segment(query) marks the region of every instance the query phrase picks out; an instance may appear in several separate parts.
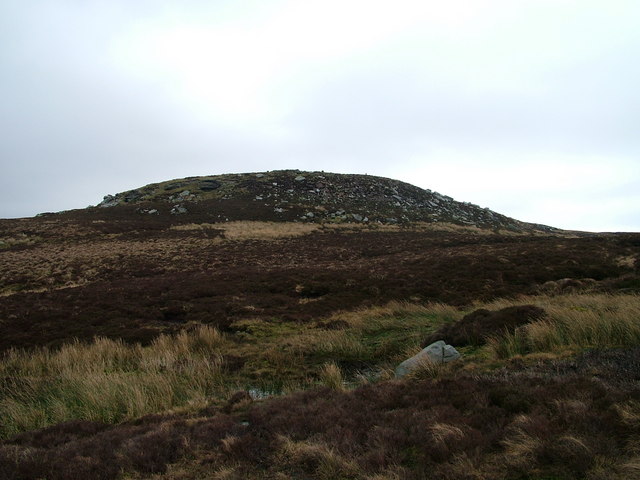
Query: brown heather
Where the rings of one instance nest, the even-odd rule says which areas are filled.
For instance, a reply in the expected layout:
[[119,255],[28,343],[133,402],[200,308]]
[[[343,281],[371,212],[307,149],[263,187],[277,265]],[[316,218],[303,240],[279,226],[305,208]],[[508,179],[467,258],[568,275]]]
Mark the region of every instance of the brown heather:
[[633,377],[617,383],[592,378],[588,372],[594,364],[575,369],[558,363],[531,371],[514,372],[505,378],[488,374],[423,380],[389,381],[366,385],[350,391],[321,388],[253,404],[231,416],[210,408],[205,415],[177,413],[149,416],[112,426],[94,422],[72,422],[16,436],[0,445],[0,466],[7,480],[45,477],[51,480],[84,478],[182,480],[209,478],[268,479],[286,478],[379,480],[386,479],[507,479],[625,480],[637,473],[640,427],[618,408],[640,401],[640,391]]

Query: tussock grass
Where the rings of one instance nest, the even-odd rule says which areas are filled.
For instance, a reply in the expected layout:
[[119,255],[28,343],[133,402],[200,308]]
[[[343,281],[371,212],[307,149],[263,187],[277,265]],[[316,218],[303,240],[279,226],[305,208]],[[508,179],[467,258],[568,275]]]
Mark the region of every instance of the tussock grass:
[[[503,358],[540,352],[560,352],[564,350],[580,350],[588,348],[610,348],[635,346],[640,345],[640,296],[634,295],[576,294],[550,297],[530,297],[523,300],[544,308],[548,314],[548,318],[533,322],[519,328],[512,334],[506,334],[492,339],[489,343],[491,351],[499,358]],[[499,308],[512,302],[499,301],[491,304],[486,308]]]
[[192,332],[184,331],[173,337],[161,335],[150,346],[126,345],[122,341],[99,338],[90,344],[73,343],[54,351],[45,348],[31,352],[10,349],[0,361],[0,437],[73,419],[115,422],[190,404],[206,404],[206,399],[220,382],[222,358],[218,350],[224,340],[218,331],[205,325]]
[[328,387],[334,390],[345,390],[345,385],[342,373],[338,365],[333,362],[329,362],[324,364],[320,372],[320,377],[323,384]]

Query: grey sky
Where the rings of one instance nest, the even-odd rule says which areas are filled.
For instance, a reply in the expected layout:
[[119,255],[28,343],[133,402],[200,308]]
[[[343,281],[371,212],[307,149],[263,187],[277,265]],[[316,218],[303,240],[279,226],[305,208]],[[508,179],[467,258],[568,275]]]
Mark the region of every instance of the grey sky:
[[145,1],[4,0],[0,5],[0,87],[3,101],[0,111],[0,217],[30,216],[40,212],[83,207],[100,201],[103,195],[183,176],[292,168],[381,175],[403,180],[524,220],[572,229],[640,231],[640,2],[619,0],[521,0],[377,1],[373,0]]

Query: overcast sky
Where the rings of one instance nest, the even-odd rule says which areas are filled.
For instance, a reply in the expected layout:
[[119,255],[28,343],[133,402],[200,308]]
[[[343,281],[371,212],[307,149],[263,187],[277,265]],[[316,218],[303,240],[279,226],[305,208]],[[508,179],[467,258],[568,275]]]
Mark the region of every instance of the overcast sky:
[[272,170],[285,168],[379,175],[402,180],[527,221],[587,231],[640,231],[640,2],[636,0],[255,0],[218,1],[104,0],[1,0],[0,5],[0,217],[16,217],[98,204],[104,196],[155,182],[188,176]]

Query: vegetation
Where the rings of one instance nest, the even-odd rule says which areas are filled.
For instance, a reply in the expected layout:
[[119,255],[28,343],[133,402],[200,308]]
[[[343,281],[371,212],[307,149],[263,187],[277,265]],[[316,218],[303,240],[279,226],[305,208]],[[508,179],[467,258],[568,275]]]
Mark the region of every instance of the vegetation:
[[[119,196],[119,206],[53,214],[34,219],[0,220],[0,480],[130,479],[289,479],[421,480],[430,478],[476,480],[618,480],[637,477],[640,470],[640,236],[632,234],[593,235],[543,230],[528,234],[446,224],[393,221],[383,206],[375,207],[382,220],[370,215],[370,187],[391,202],[399,219],[406,207],[378,179],[352,178],[354,184],[331,186],[332,178],[308,177],[306,183],[278,174],[183,180]],[[427,363],[405,379],[394,379],[394,368],[430,341],[441,338],[457,347],[463,358],[444,366]],[[402,185],[397,185],[400,199],[418,198]],[[189,214],[167,213],[180,201]],[[334,204],[324,207],[316,200],[328,197]]]
[[599,349],[633,347],[640,345],[640,296],[634,295],[617,296],[607,295],[570,295],[538,300],[537,304],[543,306],[548,313],[548,317],[525,325],[510,333],[492,338],[491,349],[499,358],[505,358],[539,352],[559,352],[567,350],[578,351],[588,348],[595,348]]
[[0,438],[21,432],[69,420],[79,419],[113,423],[186,405],[203,407],[213,391],[220,388],[222,359],[219,353],[222,337],[214,328],[201,327],[191,333],[184,332],[172,337],[160,336],[149,346],[127,345],[122,342],[101,338],[90,344],[71,343],[54,352],[45,348],[30,352],[11,350],[6,352],[0,363]]
[[[393,302],[383,306],[338,313],[328,319],[311,324],[284,321],[246,320],[231,324],[231,332],[221,333],[212,327],[202,326],[172,336],[160,335],[149,346],[129,345],[120,340],[99,338],[88,344],[77,341],[57,349],[7,350],[0,362],[0,436],[7,438],[18,433],[73,420],[118,423],[152,413],[169,412],[194,412],[214,406],[222,407],[236,390],[249,391],[254,399],[304,390],[322,385],[340,391],[390,379],[395,365],[418,351],[423,340],[439,327],[456,325],[469,311],[440,304],[425,305]],[[504,365],[504,360],[515,357],[529,363],[565,357],[591,348],[606,349],[637,347],[640,343],[640,295],[571,295],[525,297],[477,305],[493,310],[525,304],[535,305],[547,312],[547,316],[492,338],[486,346],[459,347],[465,359],[446,368],[428,364],[413,375],[412,379],[450,378],[468,373],[489,374]]]

